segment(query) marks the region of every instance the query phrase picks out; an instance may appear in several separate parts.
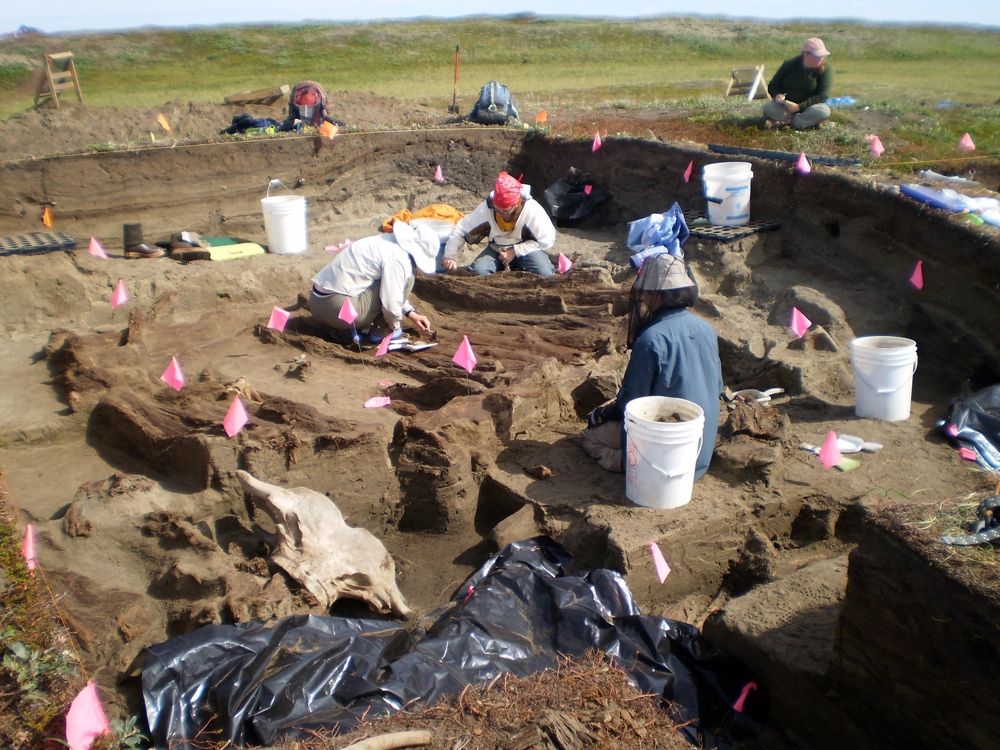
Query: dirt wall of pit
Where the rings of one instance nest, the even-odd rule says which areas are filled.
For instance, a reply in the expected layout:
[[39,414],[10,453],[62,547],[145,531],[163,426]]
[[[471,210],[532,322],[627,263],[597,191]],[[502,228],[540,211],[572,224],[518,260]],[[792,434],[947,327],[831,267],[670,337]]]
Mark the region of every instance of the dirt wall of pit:
[[[93,235],[119,250],[123,222],[142,222],[148,242],[163,239],[184,228],[266,242],[259,200],[274,177],[308,200],[311,246],[323,246],[348,228],[374,231],[382,219],[399,209],[397,192],[366,178],[366,164],[391,161],[400,175],[430,177],[440,164],[448,180],[440,199],[467,203],[469,194],[484,194],[498,170],[506,168],[534,185],[536,196],[573,167],[588,172],[595,183],[610,189],[612,198],[584,221],[583,230],[623,226],[625,222],[667,209],[675,200],[688,209],[704,206],[699,179],[684,183],[681,174],[691,160],[698,167],[724,159],[700,149],[677,147],[651,140],[609,139],[601,150],[592,153],[589,143],[555,140],[522,131],[477,129],[438,131],[406,131],[344,134],[331,141],[306,138],[214,143],[27,160],[0,166],[0,233],[11,234],[35,230],[43,207],[50,205],[59,223],[72,222],[79,243]],[[908,199],[856,169],[818,167],[808,176],[797,175],[789,164],[747,159],[753,163],[752,218],[780,222],[782,238],[778,247],[761,244],[747,252],[746,264],[763,272],[772,266],[774,283],[751,290],[738,282],[721,291],[766,307],[788,289],[815,277],[842,283],[841,305],[856,335],[894,334],[919,339],[921,369],[958,383],[979,369],[1000,373],[1000,335],[986,321],[1000,319],[1000,255],[995,238]],[[917,260],[923,260],[926,286],[918,293],[906,283]],[[955,352],[963,353],[963,372],[956,371]],[[688,253],[697,261],[697,242],[691,242]],[[2,328],[17,326],[2,315]]]

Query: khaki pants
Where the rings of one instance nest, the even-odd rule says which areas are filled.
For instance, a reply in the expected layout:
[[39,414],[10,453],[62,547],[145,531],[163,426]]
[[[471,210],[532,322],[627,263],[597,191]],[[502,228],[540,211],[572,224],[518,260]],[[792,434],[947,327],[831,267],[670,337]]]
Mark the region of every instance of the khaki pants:
[[[360,332],[366,330],[382,313],[380,294],[381,279],[376,279],[370,286],[353,298],[337,293],[321,296],[313,292],[310,296],[309,306],[311,314],[319,321],[337,330],[346,331],[356,330]],[[343,304],[349,298],[358,314],[353,326],[338,317]],[[404,299],[408,298],[414,284],[415,277],[411,274],[406,282],[404,290]]]
[[793,115],[787,111],[782,103],[768,101],[763,107],[763,112],[766,118],[787,124],[791,124],[794,129],[803,130],[817,126],[822,122],[830,118],[831,112],[829,106],[823,103],[815,104]]
[[623,473],[622,462],[621,435],[622,421],[607,421],[595,427],[583,430],[580,437],[583,449],[589,456],[597,460],[600,466],[610,472]]

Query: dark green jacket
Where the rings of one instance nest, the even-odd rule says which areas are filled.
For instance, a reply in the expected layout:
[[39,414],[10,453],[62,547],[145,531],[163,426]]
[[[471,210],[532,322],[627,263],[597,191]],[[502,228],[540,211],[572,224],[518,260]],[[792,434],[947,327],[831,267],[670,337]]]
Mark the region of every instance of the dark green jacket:
[[802,54],[783,62],[768,84],[768,92],[773,97],[778,94],[784,94],[787,99],[797,104],[804,109],[814,104],[826,102],[832,82],[832,72],[828,64],[821,73],[818,69],[806,70]]

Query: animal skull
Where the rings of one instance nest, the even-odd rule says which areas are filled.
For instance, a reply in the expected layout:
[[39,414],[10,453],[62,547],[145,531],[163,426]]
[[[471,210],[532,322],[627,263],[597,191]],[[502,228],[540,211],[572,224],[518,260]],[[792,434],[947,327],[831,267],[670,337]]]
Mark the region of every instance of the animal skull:
[[301,487],[287,489],[258,480],[246,471],[238,470],[237,475],[245,490],[250,494],[255,506],[268,514],[277,527],[278,544],[271,557],[278,565],[303,586],[326,608],[342,597],[360,599],[379,611],[406,617],[412,614],[397,586],[394,561],[381,542],[367,530],[348,526],[339,510],[331,499],[309,488]]

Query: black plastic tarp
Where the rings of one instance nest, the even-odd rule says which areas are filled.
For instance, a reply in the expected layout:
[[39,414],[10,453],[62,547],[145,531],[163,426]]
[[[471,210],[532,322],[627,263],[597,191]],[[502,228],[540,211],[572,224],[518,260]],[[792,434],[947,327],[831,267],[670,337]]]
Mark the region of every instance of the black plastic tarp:
[[979,390],[968,396],[953,399],[949,404],[946,418],[938,424],[952,443],[975,450],[978,464],[989,470],[1000,471],[1000,383]]
[[557,225],[575,225],[591,214],[598,206],[610,197],[609,193],[598,185],[594,184],[591,175],[571,167],[566,176],[546,188],[543,194],[551,217]]
[[611,570],[573,573],[573,558],[551,539],[538,538],[510,545],[490,560],[456,591],[449,606],[427,631],[409,631],[397,622],[307,615],[288,618],[278,623],[206,626],[148,649],[142,672],[142,687],[151,739],[157,747],[181,748],[206,729],[218,730],[236,745],[255,743],[270,744],[280,738],[301,737],[310,730],[336,727],[346,731],[361,717],[391,713],[416,700],[429,703],[505,673],[523,677],[556,666],[559,655],[580,655],[597,648],[625,670],[638,689],[673,701],[673,718],[690,724],[683,730],[700,745],[725,747],[728,739],[756,732],[765,701],[757,690],[743,712],[735,712],[731,705],[752,677],[741,663],[718,652],[689,624],[640,614],[622,577]]

